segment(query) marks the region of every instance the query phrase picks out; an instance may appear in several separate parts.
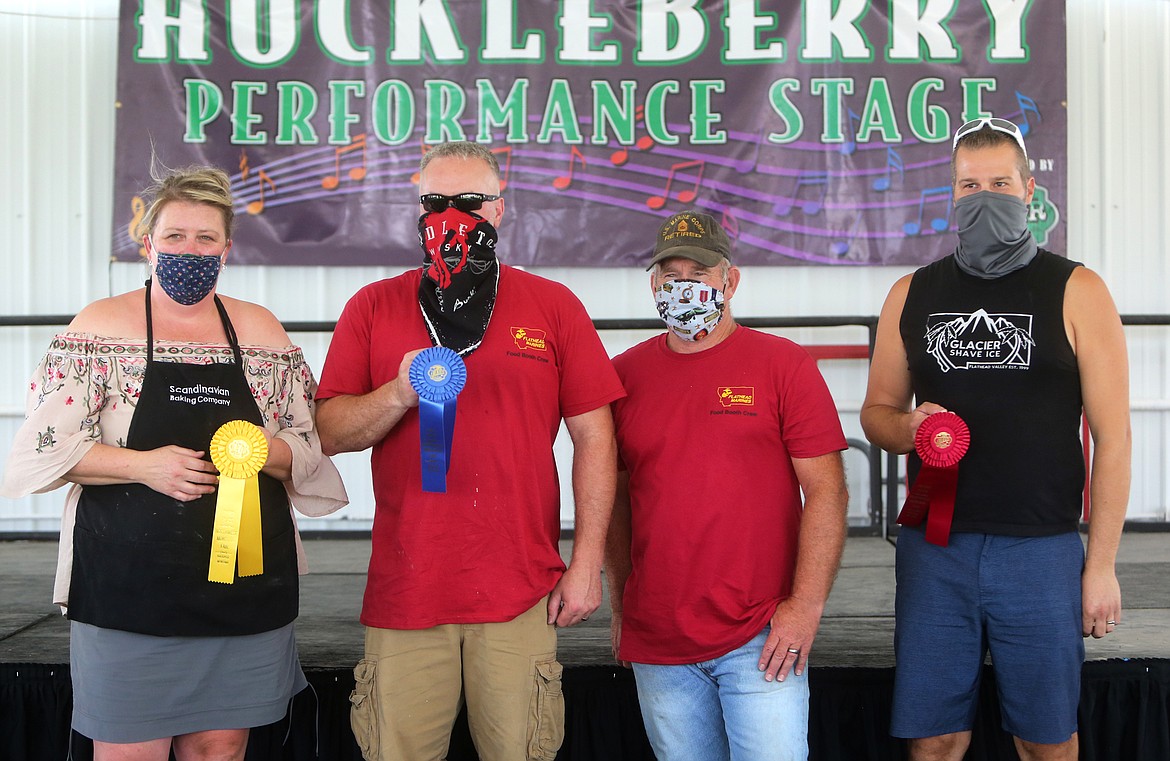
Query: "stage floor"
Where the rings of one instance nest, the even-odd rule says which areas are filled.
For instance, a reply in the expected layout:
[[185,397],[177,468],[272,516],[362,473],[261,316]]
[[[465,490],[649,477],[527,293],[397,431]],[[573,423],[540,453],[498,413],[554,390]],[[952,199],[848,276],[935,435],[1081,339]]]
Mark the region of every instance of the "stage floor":
[[[811,657],[812,667],[893,667],[894,545],[880,538],[849,538],[841,569],[833,589]],[[301,605],[297,628],[301,659],[305,668],[351,668],[362,655],[363,633],[358,618],[370,549],[369,539],[306,538],[310,575],[301,578]],[[50,603],[57,548],[55,541],[0,541],[0,664],[25,663],[68,664],[68,623]],[[1122,658],[1170,658],[1170,533],[1136,533],[1124,535],[1118,558],[1118,575],[1122,590],[1124,611],[1121,624],[1110,637],[1085,642],[1088,661]],[[607,601],[588,623],[560,631],[559,657],[566,666],[613,665],[609,644],[609,618]],[[562,542],[562,554],[569,553],[569,542]]]
[[[811,656],[809,755],[819,761],[905,761],[905,744],[888,736],[893,676],[894,545],[878,538],[851,538]],[[1170,758],[1170,586],[1170,533],[1140,533],[1124,536],[1117,566],[1125,610],[1118,630],[1105,640],[1088,640],[1078,717],[1081,761],[1165,761]],[[361,761],[349,724],[349,694],[353,687],[352,667],[362,655],[363,631],[358,619],[370,546],[369,539],[309,538],[305,543],[312,572],[302,579],[298,642],[310,688],[299,693],[284,720],[252,729],[246,761],[274,761],[295,758]],[[68,623],[50,602],[57,544],[51,541],[0,541],[0,757],[7,761],[40,761],[47,758],[92,759],[92,744],[69,730],[71,695],[68,665]],[[653,761],[642,725],[632,673],[615,665],[610,654],[608,604],[585,625],[561,631],[559,653],[564,665],[566,733],[557,761]],[[994,672],[985,668],[968,761],[1019,761],[1010,738],[1000,727]],[[451,761],[478,761],[465,718],[455,724],[447,758]]]

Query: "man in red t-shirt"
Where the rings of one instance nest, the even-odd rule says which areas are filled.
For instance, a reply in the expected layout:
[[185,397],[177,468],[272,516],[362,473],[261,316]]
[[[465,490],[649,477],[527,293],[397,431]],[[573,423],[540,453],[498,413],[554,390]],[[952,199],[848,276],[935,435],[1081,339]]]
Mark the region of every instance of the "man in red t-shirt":
[[[566,287],[501,264],[495,256],[496,230],[504,211],[498,163],[486,146],[461,142],[436,146],[422,160],[419,186],[424,267],[362,288],[347,304],[334,334],[319,386],[317,422],[325,452],[372,450],[375,507],[372,554],[361,618],[366,627],[365,657],[355,670],[352,723],[365,759],[407,761],[445,757],[452,726],[465,699],[472,737],[483,760],[554,759],[564,733],[555,627],[579,624],[600,605],[604,538],[614,492],[616,455],[609,404],[624,393],[585,309]],[[444,448],[420,456],[420,420],[434,415],[433,398],[423,408],[408,375],[413,358],[430,345],[450,348],[466,362],[466,383],[457,398],[448,469],[422,471]],[[559,556],[559,490],[552,448],[562,418],[572,439],[576,531],[572,559],[567,569]]]
[[789,340],[736,325],[729,306],[741,274],[731,263],[728,236],[710,215],[686,210],[669,218],[660,228],[652,261],[651,289],[668,330],[620,355],[613,361],[628,395],[612,405],[622,465],[606,553],[615,658],[633,664],[643,718],[658,759],[807,759],[808,688],[805,667],[844,544],[847,496],[841,454],[846,444],[834,403],[812,357]]

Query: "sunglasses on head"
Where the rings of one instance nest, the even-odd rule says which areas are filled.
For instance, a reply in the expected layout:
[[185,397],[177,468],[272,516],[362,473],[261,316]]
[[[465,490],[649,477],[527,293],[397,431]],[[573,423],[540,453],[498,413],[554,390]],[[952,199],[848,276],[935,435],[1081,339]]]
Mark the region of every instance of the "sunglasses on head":
[[956,130],[952,145],[952,151],[956,150],[959,141],[968,135],[988,126],[995,131],[1010,135],[1015,141],[1023,152],[1025,158],[1027,158],[1027,153],[1020,127],[1013,122],[1005,119],[993,117],[984,117],[966,122]]
[[451,196],[434,193],[419,195],[419,201],[425,211],[435,213],[439,213],[452,206],[462,212],[470,212],[479,210],[485,202],[497,201],[501,196],[467,192]]

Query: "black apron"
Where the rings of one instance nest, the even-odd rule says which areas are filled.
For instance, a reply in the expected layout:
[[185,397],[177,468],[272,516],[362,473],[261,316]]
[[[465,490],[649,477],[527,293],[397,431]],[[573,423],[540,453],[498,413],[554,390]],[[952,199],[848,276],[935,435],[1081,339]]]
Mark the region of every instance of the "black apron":
[[[138,483],[83,487],[77,511],[68,618],[102,627],[159,636],[215,636],[251,634],[277,629],[292,622],[298,614],[298,580],[293,523],[284,485],[263,472],[258,475],[260,493],[264,574],[235,578],[233,585],[207,581],[217,492],[184,503]],[[154,361],[149,281],[146,298],[148,360],[141,391],[124,446],[143,452],[172,444],[207,453],[212,436],[224,422],[244,420],[263,427],[263,418],[248,384],[235,331],[219,298],[214,299],[236,362],[203,365]]]

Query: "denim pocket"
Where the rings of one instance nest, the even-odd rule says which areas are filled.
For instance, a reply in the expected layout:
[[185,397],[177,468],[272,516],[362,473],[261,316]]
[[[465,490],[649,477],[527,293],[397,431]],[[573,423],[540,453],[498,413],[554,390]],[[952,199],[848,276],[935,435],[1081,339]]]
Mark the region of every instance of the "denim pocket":
[[535,664],[535,686],[529,719],[528,748],[528,761],[553,761],[564,739],[564,699],[562,689],[562,665],[554,658]]
[[355,686],[349,698],[351,705],[350,720],[352,731],[365,761],[377,761],[379,751],[378,714],[378,698],[376,678],[377,667],[376,660],[364,659],[359,661],[354,670]]

